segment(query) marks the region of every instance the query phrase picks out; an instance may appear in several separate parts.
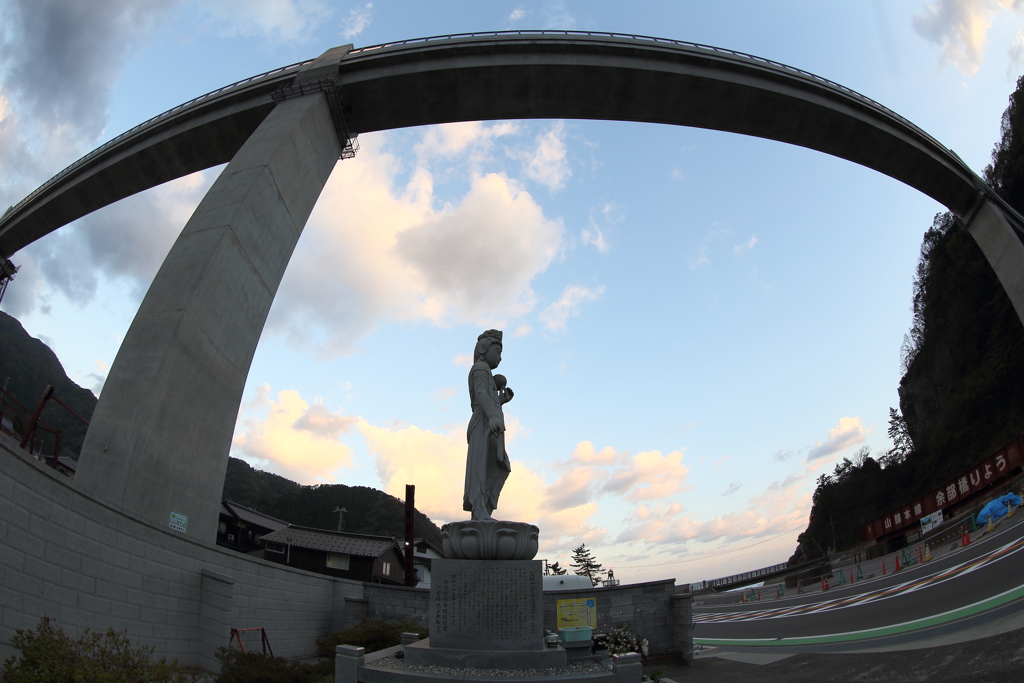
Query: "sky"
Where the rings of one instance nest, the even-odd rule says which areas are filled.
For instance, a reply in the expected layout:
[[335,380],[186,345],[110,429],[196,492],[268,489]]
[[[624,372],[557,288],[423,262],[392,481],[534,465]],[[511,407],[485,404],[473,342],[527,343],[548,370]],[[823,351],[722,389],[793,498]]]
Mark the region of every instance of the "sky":
[[[943,206],[897,181],[837,158],[780,143],[705,130],[623,122],[547,120],[471,122],[362,135],[357,157],[338,163],[304,231],[279,290],[251,367],[232,444],[232,456],[300,482],[373,486],[402,498],[405,484],[416,484],[417,507],[439,524],[460,519],[469,403],[466,378],[477,334],[491,327],[506,333],[501,367],[516,398],[505,406],[512,471],[495,515],[541,527],[541,558],[567,565],[573,548],[583,544],[624,583],[670,578],[690,583],[786,561],[807,521],[816,477],[862,447],[886,451],[889,407],[897,407],[901,342],[910,325],[911,285],[923,233]],[[656,36],[724,47],[789,64],[852,88],[910,119],[981,172],[999,135],[1000,117],[1024,65],[1024,0],[875,0],[868,2],[511,2],[331,2],[324,0],[0,0],[0,207],[14,204],[51,175],[106,140],[197,95],[347,43],[363,46],[432,35],[507,29],[572,29]],[[13,255],[21,269],[0,306],[55,350],[73,380],[98,392],[143,296],[178,233],[223,166],[165,184],[89,215]]]

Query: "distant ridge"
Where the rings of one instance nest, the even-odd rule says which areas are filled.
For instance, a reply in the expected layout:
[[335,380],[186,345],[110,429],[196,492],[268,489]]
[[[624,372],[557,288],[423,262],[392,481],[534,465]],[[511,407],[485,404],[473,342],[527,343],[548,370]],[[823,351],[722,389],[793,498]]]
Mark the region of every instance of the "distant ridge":
[[[401,539],[404,535],[404,502],[379,490],[367,487],[338,485],[304,486],[275,474],[254,469],[242,460],[230,457],[222,497],[297,525],[325,529],[337,529],[337,515],[332,512],[336,507],[346,508],[344,530],[355,533],[391,536]],[[69,379],[57,356],[44,342],[30,335],[16,318],[0,311],[0,384],[30,411],[35,408],[47,384],[52,385],[59,397],[87,420],[91,418],[98,399],[93,393]],[[52,400],[42,414],[42,420],[62,430],[62,453],[77,460],[88,428]],[[440,547],[440,530],[427,516],[417,511],[414,524],[416,536],[424,538]],[[52,453],[52,442],[44,441],[43,452]],[[19,433],[23,426],[17,419],[14,426]]]
[[[29,335],[17,319],[0,310],[0,388],[6,383],[6,389],[30,411],[34,410],[48,384],[53,386],[57,396],[87,420],[91,419],[97,400],[93,392],[80,386],[68,378],[62,365],[52,350],[42,341]],[[41,416],[44,421],[62,431],[61,454],[77,459],[88,428],[61,407],[50,401]],[[52,442],[44,440],[43,450],[47,453],[52,453]],[[42,439],[51,438],[47,433]]]

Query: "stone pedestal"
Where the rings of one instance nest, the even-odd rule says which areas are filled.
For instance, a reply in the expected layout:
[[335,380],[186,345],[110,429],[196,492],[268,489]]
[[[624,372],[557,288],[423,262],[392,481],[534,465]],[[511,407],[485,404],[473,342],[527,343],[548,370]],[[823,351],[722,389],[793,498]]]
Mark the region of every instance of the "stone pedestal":
[[563,648],[546,648],[543,639],[542,571],[541,561],[529,560],[512,561],[435,559],[432,563],[431,594],[429,617],[430,639],[405,648],[408,664],[504,669],[518,668],[563,667],[567,659]]

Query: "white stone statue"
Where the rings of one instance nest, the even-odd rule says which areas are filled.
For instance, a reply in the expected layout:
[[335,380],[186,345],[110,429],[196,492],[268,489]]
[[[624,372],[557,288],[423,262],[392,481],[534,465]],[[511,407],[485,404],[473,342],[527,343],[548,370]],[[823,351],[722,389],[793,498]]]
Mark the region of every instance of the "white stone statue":
[[472,414],[467,431],[468,449],[464,495],[464,510],[471,512],[473,521],[492,521],[491,513],[496,509],[501,491],[511,469],[505,446],[505,428],[502,405],[511,400],[514,395],[502,375],[492,375],[492,371],[500,364],[502,349],[502,331],[488,330],[479,336],[474,353],[474,362],[468,377]]

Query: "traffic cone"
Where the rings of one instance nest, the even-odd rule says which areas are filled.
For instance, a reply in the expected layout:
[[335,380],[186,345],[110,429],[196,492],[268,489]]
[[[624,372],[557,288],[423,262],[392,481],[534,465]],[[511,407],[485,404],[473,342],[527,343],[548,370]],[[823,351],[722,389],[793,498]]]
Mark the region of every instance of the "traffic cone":
[[991,515],[990,514],[987,527],[986,532],[992,532],[994,529],[993,516]]
[[760,601],[761,601],[761,593],[759,589],[757,592],[757,600]]
[[[969,532],[964,531],[962,535],[961,543],[962,541],[962,547],[968,546],[971,542]],[[991,519],[990,522],[991,525]]]
[[895,572],[899,572],[901,569],[900,561],[899,560],[899,556],[897,555],[898,556],[894,556],[895,566]]
[[884,557],[883,558],[882,563],[882,567],[883,575],[887,575],[886,568]]
[[1007,500],[1007,517],[1013,517],[1013,506],[1011,502]]
[[919,560],[922,564],[924,561],[924,556],[921,548],[920,545],[918,549],[919,556]]
[[743,591],[741,594],[741,602],[743,603],[747,602],[747,598],[746,591]]
[[802,590],[800,580],[799,582],[799,578],[797,581],[797,593],[798,595],[802,594]]
[[821,581],[821,585],[822,591],[825,591],[829,589],[829,585],[827,579],[823,576],[822,575]]
[[930,552],[930,549],[928,544],[925,545],[925,550],[924,561],[927,562],[931,561],[932,559]]
[[850,583],[852,584],[855,582],[852,567],[850,570]]

